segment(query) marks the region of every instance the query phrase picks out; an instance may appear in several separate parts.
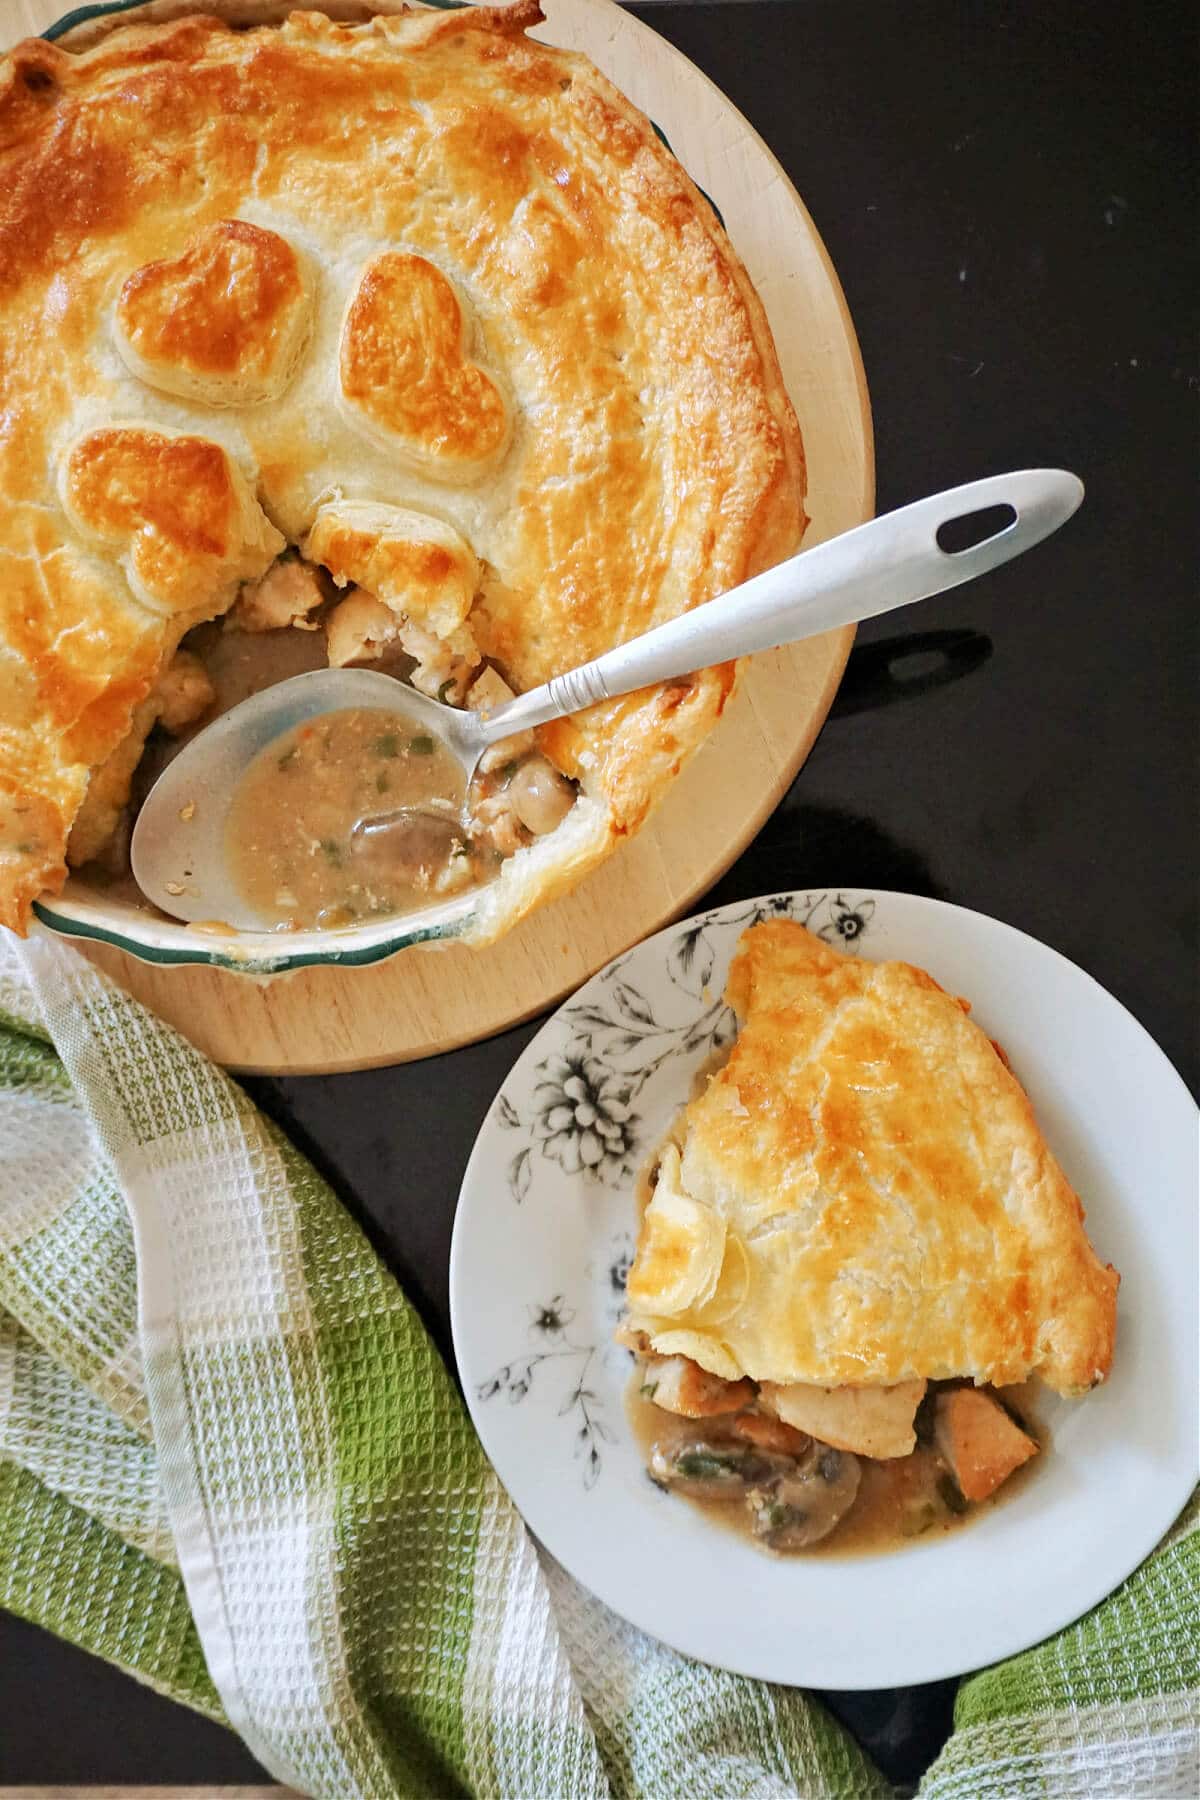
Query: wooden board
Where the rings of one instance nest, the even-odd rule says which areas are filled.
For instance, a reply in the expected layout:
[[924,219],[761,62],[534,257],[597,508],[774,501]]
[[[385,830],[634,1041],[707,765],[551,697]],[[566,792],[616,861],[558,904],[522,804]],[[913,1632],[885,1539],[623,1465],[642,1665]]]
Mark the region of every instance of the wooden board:
[[[427,1056],[490,1035],[548,1008],[620,952],[682,914],[741,854],[785,792],[813,744],[839,683],[853,633],[847,629],[748,661],[727,714],[642,832],[562,901],[544,908],[491,948],[475,951],[456,945],[412,948],[365,970],[316,968],[265,981],[207,967],[152,967],[107,946],[86,946],[85,953],[219,1062],[242,1071],[303,1073],[351,1070]],[[803,434],[808,468],[809,546],[861,522],[873,512],[874,470],[869,402],[855,335],[833,267],[808,214],[775,157],[715,86],[667,42],[608,0],[542,0],[549,18],[537,35],[586,54],[664,130],[685,168],[715,201],[765,303]],[[0,37],[5,43],[43,28],[63,11],[61,0],[0,0]]]

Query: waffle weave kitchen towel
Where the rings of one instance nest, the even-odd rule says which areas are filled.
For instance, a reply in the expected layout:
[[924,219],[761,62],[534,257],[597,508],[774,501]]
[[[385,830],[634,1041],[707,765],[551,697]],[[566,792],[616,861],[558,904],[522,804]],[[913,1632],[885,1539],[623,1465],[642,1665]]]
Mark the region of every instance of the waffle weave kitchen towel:
[[[0,1604],[107,1658],[159,1691],[233,1726],[276,1777],[321,1800],[468,1795],[524,1799],[883,1796],[889,1789],[835,1722],[808,1696],[693,1665],[619,1621],[536,1550],[485,1460],[453,1385],[412,1309],[327,1186],[230,1079],[62,944],[43,936],[21,945],[0,934]],[[962,1684],[953,1738],[921,1788],[929,1796],[1196,1794],[1197,1534],[1194,1506],[1168,1542],[1105,1606],[1049,1644]]]

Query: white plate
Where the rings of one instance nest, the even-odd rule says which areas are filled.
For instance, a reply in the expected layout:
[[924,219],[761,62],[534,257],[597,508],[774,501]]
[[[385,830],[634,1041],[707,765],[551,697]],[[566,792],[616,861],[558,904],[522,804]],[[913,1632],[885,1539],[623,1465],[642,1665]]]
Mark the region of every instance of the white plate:
[[[1048,947],[996,921],[928,898],[832,889],[733,905],[668,928],[601,972],[551,1018],[514,1066],[480,1133],[463,1181],[450,1268],[454,1344],[471,1414],[490,1459],[531,1529],[565,1568],[621,1615],[685,1653],[743,1673],[791,1684],[851,1690],[923,1682],[982,1666],[1046,1638],[1102,1599],[1147,1555],[1181,1509],[1196,1478],[1197,1263],[1196,1112],[1182,1081],[1140,1025],[1092,979]],[[687,1095],[692,1074],[733,1025],[720,997],[730,956],[743,927],[767,912],[789,912],[826,938],[867,957],[911,960],[975,1003],[973,1017],[1005,1046],[1053,1149],[1084,1200],[1094,1246],[1122,1272],[1116,1357],[1110,1382],[1081,1402],[1046,1399],[1039,1409],[1053,1445],[1019,1493],[957,1534],[876,1556],[773,1560],[649,1483],[622,1405],[632,1359],[611,1343],[635,1231],[632,1173]],[[586,1122],[597,1108],[607,1135],[574,1121],[581,1100]]]

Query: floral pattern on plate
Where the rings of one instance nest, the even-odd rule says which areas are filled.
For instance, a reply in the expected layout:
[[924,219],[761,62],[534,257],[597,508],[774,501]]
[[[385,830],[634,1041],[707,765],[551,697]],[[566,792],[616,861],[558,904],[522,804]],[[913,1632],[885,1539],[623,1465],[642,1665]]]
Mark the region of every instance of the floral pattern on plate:
[[[722,997],[726,969],[742,930],[771,917],[794,917],[825,939],[855,950],[875,916],[875,898],[827,890],[775,897],[693,919],[663,942],[663,957],[652,983],[633,973],[631,963],[644,960],[645,947],[609,966],[579,997],[565,1004],[547,1029],[559,1032],[558,1045],[535,1063],[527,1099],[511,1085],[498,1096],[492,1117],[517,1146],[505,1159],[505,1181],[512,1200],[523,1205],[540,1168],[551,1181],[569,1181],[596,1196],[606,1189],[614,1213],[604,1252],[591,1269],[595,1293],[555,1294],[548,1303],[525,1301],[526,1335],[544,1340],[536,1349],[521,1347],[474,1389],[478,1400],[520,1403],[535,1391],[553,1397],[560,1417],[569,1422],[585,1490],[593,1490],[605,1465],[601,1446],[614,1440],[589,1374],[630,1360],[610,1339],[623,1309],[625,1280],[634,1253],[634,1189],[638,1164],[661,1138],[668,1118],[688,1093],[695,1071],[733,1040],[737,1021]],[[604,1323],[586,1343],[567,1334],[573,1322],[590,1314]]]
[[602,1416],[603,1402],[595,1390],[586,1385],[589,1370],[596,1355],[596,1346],[573,1343],[566,1334],[576,1315],[559,1293],[547,1303],[530,1307],[529,1335],[539,1336],[548,1347],[520,1352],[476,1388],[481,1402],[503,1394],[511,1404],[518,1404],[530,1394],[536,1375],[550,1373],[546,1366],[553,1364],[560,1375],[565,1372],[566,1381],[557,1383],[559,1394],[558,1416],[569,1420],[572,1428],[573,1456],[582,1460],[583,1487],[590,1491],[601,1472],[600,1442],[612,1442],[612,1433]]
[[513,1200],[523,1203],[533,1178],[535,1154],[557,1163],[565,1174],[614,1187],[628,1186],[649,1143],[636,1103],[647,1083],[680,1055],[699,1062],[731,1042],[736,1029],[734,1014],[712,987],[718,952],[727,960],[741,931],[769,917],[793,917],[826,941],[854,951],[872,925],[876,899],[828,890],[770,897],[741,909],[711,912],[689,922],[675,937],[666,957],[667,988],[652,995],[628,977],[629,956],[616,960],[589,986],[589,998],[567,1003],[555,1017],[564,1034],[560,1052],[541,1059],[531,1099],[522,1108],[503,1090],[494,1107],[497,1121],[522,1139],[506,1163],[506,1181]]

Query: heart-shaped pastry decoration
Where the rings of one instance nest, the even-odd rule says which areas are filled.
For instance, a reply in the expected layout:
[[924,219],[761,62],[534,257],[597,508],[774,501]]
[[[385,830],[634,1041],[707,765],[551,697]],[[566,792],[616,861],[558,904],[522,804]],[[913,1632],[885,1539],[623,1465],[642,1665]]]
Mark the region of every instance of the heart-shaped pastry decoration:
[[260,576],[287,542],[269,522],[240,471],[220,445],[197,436],[177,435],[130,424],[104,427],[83,435],[71,448],[60,471],[60,495],[71,524],[85,537],[115,548],[135,596],[148,607],[161,613],[213,613],[221,609],[236,583]]
[[450,279],[431,262],[413,253],[386,252],[366,267],[346,314],[341,338],[340,375],[342,394],[350,410],[416,471],[443,481],[471,480],[493,464],[506,449],[511,433],[508,405],[495,380],[468,353],[465,308]]
[[288,385],[308,333],[312,305],[305,270],[294,248],[279,234],[239,219],[217,221],[192,237],[177,257],[148,263],[133,272],[123,284],[115,309],[114,330],[118,350],[131,372],[157,389],[213,406],[254,404],[278,397]]

